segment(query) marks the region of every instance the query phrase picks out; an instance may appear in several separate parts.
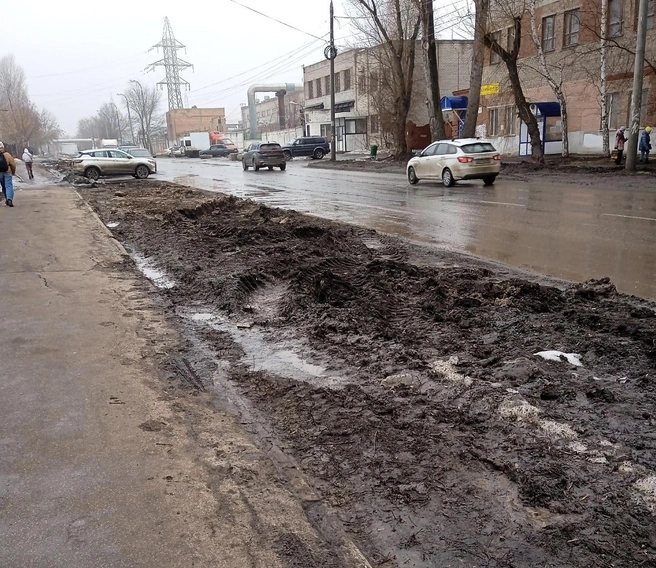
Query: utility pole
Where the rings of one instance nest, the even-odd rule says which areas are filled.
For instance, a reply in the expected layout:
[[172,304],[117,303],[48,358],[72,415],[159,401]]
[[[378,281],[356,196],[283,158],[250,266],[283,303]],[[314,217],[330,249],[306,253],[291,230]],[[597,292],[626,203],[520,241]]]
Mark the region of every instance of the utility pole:
[[330,1],[330,44],[329,48],[330,62],[330,71],[331,93],[330,101],[331,107],[331,155],[330,160],[335,163],[336,159],[336,140],[335,95],[335,66],[334,64],[337,53],[334,43],[334,17],[333,0]]
[[124,97],[127,110],[129,125],[130,125],[131,141],[132,144],[135,144],[135,138],[131,116],[129,103],[126,95],[118,92],[118,96]]
[[646,42],[647,22],[648,0],[640,0],[634,69],[631,111],[631,120],[629,128],[629,136],[627,145],[626,162],[625,169],[629,171],[635,171],[636,167],[639,131],[640,127],[644,65]]

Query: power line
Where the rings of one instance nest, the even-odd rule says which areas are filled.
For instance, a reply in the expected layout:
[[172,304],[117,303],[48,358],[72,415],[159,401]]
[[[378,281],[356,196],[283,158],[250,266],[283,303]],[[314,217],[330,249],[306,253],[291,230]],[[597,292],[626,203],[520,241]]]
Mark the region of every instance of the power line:
[[241,3],[236,0],[230,0],[231,2],[255,13],[289,28],[299,32],[307,35],[316,39],[323,39],[304,30],[298,28],[292,25],[272,17],[253,8],[245,5]]
[[[126,62],[135,60],[135,56],[131,56],[120,60],[116,60],[110,63],[105,64],[72,71],[68,71],[51,74],[37,75],[29,75],[28,78],[30,80],[35,79],[55,77],[74,74],[106,68],[121,64]],[[143,58],[146,54],[145,52],[142,55]]]
[[302,45],[302,46],[262,64],[233,76],[203,87],[189,91],[195,93],[226,82],[245,75],[262,67],[265,67],[281,59],[285,59],[296,54],[297,53],[316,43],[317,40],[315,40]]

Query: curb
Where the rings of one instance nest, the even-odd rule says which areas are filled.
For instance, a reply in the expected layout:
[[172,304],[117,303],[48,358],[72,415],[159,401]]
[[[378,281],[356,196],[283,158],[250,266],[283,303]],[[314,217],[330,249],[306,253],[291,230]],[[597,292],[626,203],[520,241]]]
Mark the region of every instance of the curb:
[[71,186],[71,187],[81,202],[98,224],[106,235],[112,242],[116,247],[121,255],[124,256],[129,257],[130,255],[121,243],[116,239],[111,231],[102,221],[98,215],[91,207],[76,189]]

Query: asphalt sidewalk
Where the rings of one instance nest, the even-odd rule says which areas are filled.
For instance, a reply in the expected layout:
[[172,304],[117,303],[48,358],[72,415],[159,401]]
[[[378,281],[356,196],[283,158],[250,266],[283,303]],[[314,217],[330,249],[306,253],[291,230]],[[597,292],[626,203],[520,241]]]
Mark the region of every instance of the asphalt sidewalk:
[[261,448],[243,428],[244,418],[216,407],[216,394],[176,386],[176,374],[162,369],[162,361],[170,361],[187,349],[171,315],[160,305],[154,287],[126,262],[125,252],[71,186],[43,182],[43,172],[37,171],[37,181],[18,183],[14,209],[0,205],[0,283],[1,289],[0,340],[0,566],[10,568],[156,568],[281,568],[289,566],[315,567],[314,551],[338,549],[343,560],[333,566],[369,566],[356,548],[340,537],[337,544],[327,542],[318,507],[318,498],[294,472],[298,469],[284,459],[272,460],[276,447]]

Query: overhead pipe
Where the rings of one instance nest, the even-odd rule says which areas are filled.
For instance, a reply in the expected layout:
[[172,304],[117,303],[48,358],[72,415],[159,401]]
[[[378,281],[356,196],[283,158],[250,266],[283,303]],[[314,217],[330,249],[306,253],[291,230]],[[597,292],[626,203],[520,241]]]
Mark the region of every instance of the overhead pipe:
[[[258,136],[257,114],[255,94],[259,92],[271,92],[276,93],[280,101],[284,94],[299,91],[303,92],[304,84],[280,84],[260,84],[252,85],[247,91],[249,111],[250,133],[250,138],[255,140]],[[279,108],[283,110],[283,115],[279,117],[280,121],[281,129],[283,129],[286,122],[284,114],[284,105],[279,104]]]

